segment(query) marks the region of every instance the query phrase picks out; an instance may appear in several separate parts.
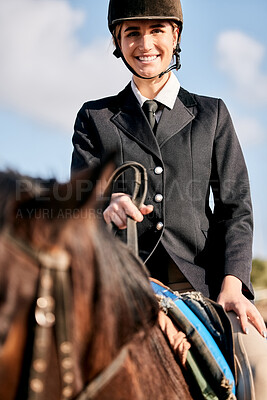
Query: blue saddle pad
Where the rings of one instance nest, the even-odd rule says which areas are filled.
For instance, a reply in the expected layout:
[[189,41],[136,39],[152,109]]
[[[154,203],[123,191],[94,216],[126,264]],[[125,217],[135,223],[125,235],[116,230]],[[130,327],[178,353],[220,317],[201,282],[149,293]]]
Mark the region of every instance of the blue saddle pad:
[[215,363],[216,363],[231,386],[232,393],[235,395],[236,391],[235,382],[234,376],[226,360],[217,344],[209,331],[203,323],[198,317],[188,306],[183,300],[181,295],[177,295],[173,292],[167,288],[162,286],[152,280],[151,283],[152,287],[156,295],[163,296],[163,297],[172,301],[182,314],[184,318],[186,318],[194,329],[198,332],[210,353],[208,357],[213,357]]

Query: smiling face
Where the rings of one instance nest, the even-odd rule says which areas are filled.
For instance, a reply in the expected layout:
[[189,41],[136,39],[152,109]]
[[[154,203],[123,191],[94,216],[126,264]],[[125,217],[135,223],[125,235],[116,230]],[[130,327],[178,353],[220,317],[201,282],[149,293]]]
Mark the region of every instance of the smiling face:
[[179,31],[176,27],[174,28],[170,22],[166,20],[134,20],[123,22],[120,31],[119,43],[123,54],[128,64],[140,75],[147,78],[159,75],[159,74],[167,69],[172,59],[173,51],[176,46]]

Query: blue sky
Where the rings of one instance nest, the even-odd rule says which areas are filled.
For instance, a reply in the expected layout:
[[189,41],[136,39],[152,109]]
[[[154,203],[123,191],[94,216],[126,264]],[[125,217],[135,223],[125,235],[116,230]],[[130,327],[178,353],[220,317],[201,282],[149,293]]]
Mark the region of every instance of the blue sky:
[[[55,177],[61,180],[68,180],[72,148],[71,141],[75,117],[80,106],[88,100],[116,93],[128,83],[130,74],[121,62],[111,55],[113,48],[107,25],[107,12],[108,0],[1,0],[0,4],[0,119],[1,123],[0,146],[0,169],[10,167],[34,176]],[[184,0],[182,4],[184,13],[184,27],[181,46],[182,68],[177,75],[183,87],[192,92],[222,98],[230,110],[244,153],[250,175],[255,222],[254,257],[267,258],[267,213],[266,204],[267,186],[266,182],[267,170],[266,152],[267,148],[267,37],[266,28],[267,0],[226,0],[222,1],[206,0]]]

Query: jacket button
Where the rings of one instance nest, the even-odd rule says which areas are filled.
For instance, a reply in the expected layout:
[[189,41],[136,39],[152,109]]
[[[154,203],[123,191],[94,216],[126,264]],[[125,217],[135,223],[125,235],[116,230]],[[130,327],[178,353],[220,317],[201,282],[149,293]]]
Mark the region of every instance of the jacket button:
[[163,198],[163,195],[161,194],[156,194],[154,198],[155,202],[159,203],[162,202]]
[[164,225],[163,222],[159,222],[156,224],[156,228],[158,231],[162,230]]
[[163,168],[159,166],[157,166],[156,168],[155,166],[154,172],[157,176],[158,175],[162,174],[163,170]]

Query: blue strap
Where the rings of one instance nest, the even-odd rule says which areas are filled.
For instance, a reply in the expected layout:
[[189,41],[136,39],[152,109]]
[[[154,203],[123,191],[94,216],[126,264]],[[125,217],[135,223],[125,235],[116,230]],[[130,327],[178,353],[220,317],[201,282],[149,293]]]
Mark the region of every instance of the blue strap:
[[151,281],[152,287],[156,295],[162,295],[167,298],[171,299],[179,309],[199,333],[210,351],[212,356],[216,361],[221,370],[232,386],[232,393],[235,394],[235,380],[231,370],[222,353],[210,333],[205,326],[199,319],[183,301],[181,297],[179,297],[169,290],[163,287],[155,282]]

